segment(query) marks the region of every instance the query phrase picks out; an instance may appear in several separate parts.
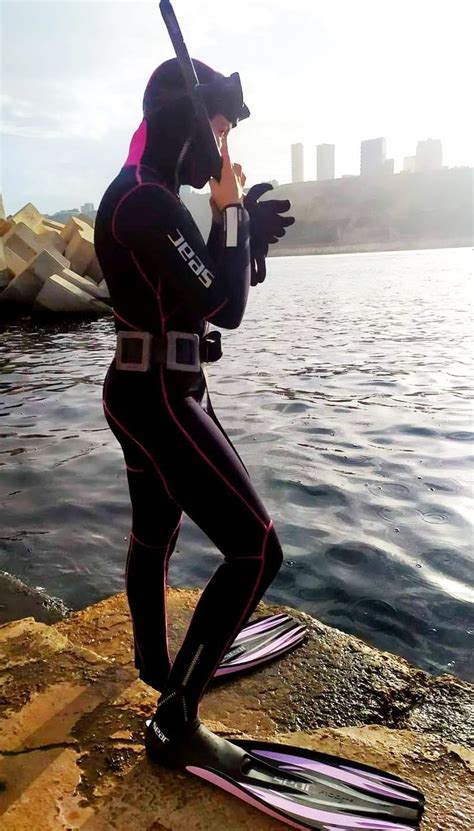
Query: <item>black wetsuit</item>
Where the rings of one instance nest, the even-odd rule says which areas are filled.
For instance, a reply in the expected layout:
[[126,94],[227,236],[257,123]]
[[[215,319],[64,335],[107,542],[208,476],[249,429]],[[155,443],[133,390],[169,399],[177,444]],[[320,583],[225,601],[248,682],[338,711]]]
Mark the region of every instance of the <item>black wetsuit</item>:
[[[168,724],[190,723],[197,714],[199,701],[221,658],[253,611],[281,566],[282,551],[270,517],[254,489],[246,469],[211,408],[204,372],[194,373],[168,370],[163,364],[156,364],[147,372],[118,370],[113,359],[104,382],[104,414],[124,453],[133,512],[133,523],[126,569],[126,589],[133,622],[136,664],[143,678],[163,692],[159,709],[166,702]],[[155,169],[134,162],[134,152],[102,198],[95,224],[95,247],[113,302],[116,330],[144,330],[162,337],[168,330],[205,334],[208,321],[224,328],[237,328],[244,314],[249,290],[249,216],[242,207],[225,209],[239,213],[239,225],[231,227],[213,223],[207,246],[189,212]],[[167,567],[177,540],[183,510],[215,544],[225,558],[203,590],[188,631],[172,667],[167,642],[166,607]]]

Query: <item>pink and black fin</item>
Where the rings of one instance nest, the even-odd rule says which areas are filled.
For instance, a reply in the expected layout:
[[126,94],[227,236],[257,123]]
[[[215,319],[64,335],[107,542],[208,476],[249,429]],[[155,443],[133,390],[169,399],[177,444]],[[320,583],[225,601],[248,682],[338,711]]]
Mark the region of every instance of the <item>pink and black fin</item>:
[[250,622],[241,630],[222,659],[213,677],[216,681],[226,679],[268,663],[286,654],[301,644],[306,636],[306,627],[287,614],[282,613],[260,618]]
[[145,734],[146,751],[151,760],[163,766],[184,770],[223,790],[291,828],[318,831],[413,831],[419,829],[424,809],[424,796],[417,788],[396,776],[367,765],[296,746],[253,740],[228,740],[211,732],[201,723],[184,739],[171,742],[150,718]]

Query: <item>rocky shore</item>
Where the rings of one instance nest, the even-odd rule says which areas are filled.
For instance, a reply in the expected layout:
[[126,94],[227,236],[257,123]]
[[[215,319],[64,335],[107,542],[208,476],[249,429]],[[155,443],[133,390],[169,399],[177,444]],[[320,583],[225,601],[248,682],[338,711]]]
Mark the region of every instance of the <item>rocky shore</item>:
[[16,577],[0,570],[0,625],[12,621],[31,616],[38,622],[53,623],[62,619],[71,612],[60,599],[50,597],[40,588],[31,588]]
[[[149,762],[143,750],[143,722],[154,710],[157,694],[138,679],[132,658],[132,631],[125,595],[119,594],[48,625],[29,616],[0,626],[0,809],[2,831],[22,831],[29,827],[46,831],[111,831],[185,831],[277,831],[286,827],[232,797],[184,773],[163,770]],[[393,655],[378,651],[354,637],[339,632],[298,611],[260,604],[257,614],[288,610],[309,627],[307,644],[281,660],[229,684],[210,687],[203,699],[201,716],[209,727],[225,737],[255,737],[309,747],[371,764],[409,779],[426,794],[427,804],[421,831],[467,831],[472,827],[474,744],[473,688],[452,676],[432,677]],[[196,590],[175,590],[169,592],[170,642],[172,653],[177,649],[200,592]]]

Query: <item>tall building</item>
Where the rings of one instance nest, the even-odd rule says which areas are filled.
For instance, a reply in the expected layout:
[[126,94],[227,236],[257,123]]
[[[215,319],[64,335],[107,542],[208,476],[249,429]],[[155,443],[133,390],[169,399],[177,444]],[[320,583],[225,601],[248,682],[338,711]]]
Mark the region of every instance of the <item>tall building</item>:
[[403,164],[403,171],[406,172],[415,172],[416,168],[416,160],[415,156],[407,156],[409,157],[404,157]]
[[331,144],[322,144],[317,146],[317,180],[320,181],[335,179],[335,145]]
[[303,182],[304,180],[304,149],[302,143],[291,144],[291,159],[292,179],[292,183]]
[[384,167],[386,159],[386,143],[385,138],[378,138],[374,139],[361,141],[360,169],[360,175],[365,176],[378,175],[384,172]]
[[85,203],[85,204],[81,206],[81,213],[86,214],[86,215],[94,212],[94,207],[93,203]]
[[417,172],[419,171],[436,170],[442,168],[442,142],[438,139],[428,139],[417,143],[415,168]]
[[394,173],[394,160],[393,158],[391,159],[386,159],[383,166],[383,172],[388,175],[393,175]]

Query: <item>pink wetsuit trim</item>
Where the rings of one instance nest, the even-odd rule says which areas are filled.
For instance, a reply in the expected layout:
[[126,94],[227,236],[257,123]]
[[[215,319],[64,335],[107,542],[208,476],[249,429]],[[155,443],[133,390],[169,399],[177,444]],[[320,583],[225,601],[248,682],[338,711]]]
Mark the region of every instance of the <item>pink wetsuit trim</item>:
[[116,317],[122,322],[129,326],[129,327],[138,331],[140,331],[138,327],[135,326],[128,321],[122,317],[113,309],[113,313],[115,317]]
[[146,456],[151,462],[156,471],[160,477],[167,494],[174,503],[176,501],[171,494],[166,481],[154,458],[144,446],[130,433],[112,413],[106,402],[106,384],[104,389],[103,404],[104,409],[109,416],[132,441],[137,444]]
[[112,234],[117,243],[123,247],[129,248],[125,244],[120,241],[117,235],[115,228],[116,219],[119,208],[128,197],[138,189],[146,187],[157,187],[167,191],[170,195],[174,197],[177,202],[180,203],[179,198],[173,193],[162,185],[154,182],[141,182],[132,188],[123,195],[117,204],[111,222],[111,228]]
[[[174,422],[189,441],[192,446],[217,475],[219,476],[238,498],[242,500],[251,513],[255,516],[259,523],[266,529],[265,522],[248,502],[245,498],[226,478],[199,447],[178,420],[170,405],[168,398],[164,381],[164,376],[163,365],[160,365],[160,372],[161,386],[166,407]],[[163,335],[165,330],[164,323],[164,319],[161,307],[161,302],[159,301],[162,329]]]
[[206,320],[209,320],[223,308],[228,302],[229,298],[226,298],[216,309],[212,311],[206,316]]
[[[171,534],[166,547],[166,551],[163,566],[163,595],[164,599],[163,610],[163,620],[165,633],[167,653],[168,659],[171,664],[167,620],[167,584],[168,566],[171,553],[171,546],[176,533],[179,529],[183,518],[182,512],[177,525]],[[162,546],[149,545],[139,540],[132,530],[131,530],[129,547],[127,557],[125,573],[125,581],[126,593],[128,588],[128,572],[129,564],[133,542],[136,542],[144,548],[153,549],[162,548]],[[140,650],[136,637],[132,619],[132,624],[134,636],[134,642],[141,661],[145,665],[144,658]]]
[[[262,576],[265,559],[264,555],[270,531],[273,527],[273,522],[271,519],[270,522],[266,529],[266,531],[262,545],[262,548],[260,556],[261,564],[260,570],[255,582],[253,591],[250,597],[247,605],[234,631],[228,641],[222,654],[225,654],[230,644],[234,641],[237,634],[239,632],[243,622],[245,620],[252,603]],[[210,674],[211,679],[214,675],[216,670],[221,660],[221,656],[220,655]],[[204,689],[199,698],[199,702],[204,694]]]

